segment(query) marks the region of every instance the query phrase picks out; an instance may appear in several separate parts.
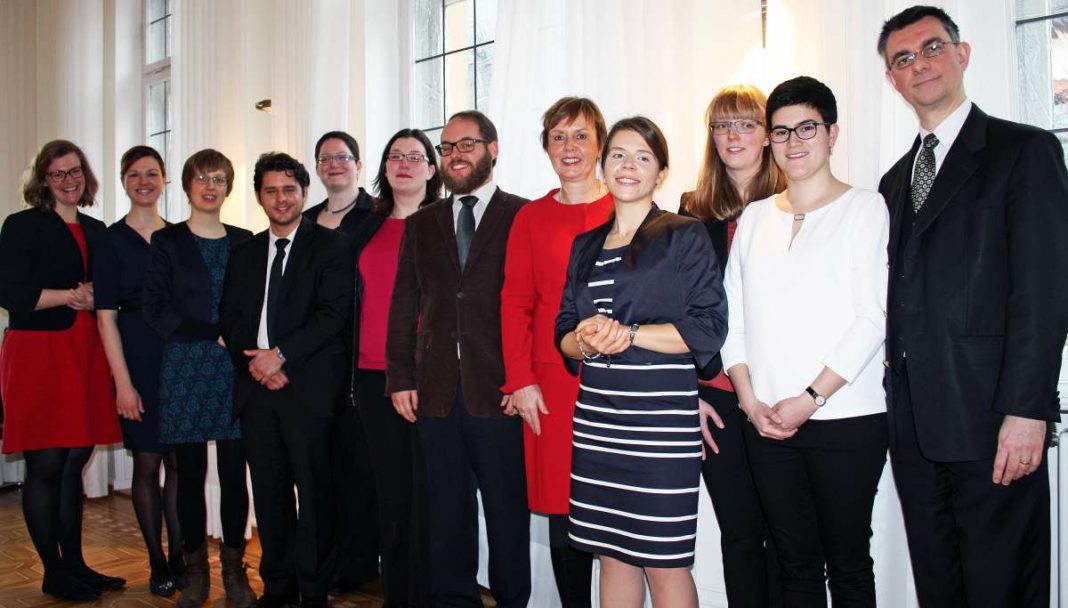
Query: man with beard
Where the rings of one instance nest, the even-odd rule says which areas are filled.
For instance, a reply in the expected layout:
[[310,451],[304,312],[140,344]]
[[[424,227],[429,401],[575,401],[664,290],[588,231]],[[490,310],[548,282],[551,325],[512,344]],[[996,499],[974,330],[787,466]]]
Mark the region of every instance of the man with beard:
[[509,416],[508,399],[498,390],[504,383],[500,322],[500,291],[503,283],[505,248],[515,214],[527,200],[502,192],[493,182],[493,170],[498,154],[497,132],[492,122],[479,111],[465,111],[452,115],[441,134],[442,178],[451,195],[411,215],[405,225],[389,321],[387,344],[387,390],[399,415],[415,423],[427,464],[431,590],[433,605],[482,606],[476,579],[478,560],[478,520],[476,490],[480,490],[489,543],[489,582],[498,607],[525,607],[530,595],[529,536],[521,420]]
[[[331,427],[346,384],[348,360],[341,332],[351,309],[354,287],[354,263],[349,244],[341,235],[301,216],[311,177],[299,161],[283,153],[266,153],[258,159],[254,173],[255,194],[271,225],[245,242],[230,256],[220,308],[222,335],[237,369],[234,385],[234,415],[240,419],[251,474],[262,554],[260,572],[265,591],[257,606],[280,608],[295,601],[299,592],[301,607],[325,607],[334,553],[330,455]],[[298,516],[294,484],[300,508]]]

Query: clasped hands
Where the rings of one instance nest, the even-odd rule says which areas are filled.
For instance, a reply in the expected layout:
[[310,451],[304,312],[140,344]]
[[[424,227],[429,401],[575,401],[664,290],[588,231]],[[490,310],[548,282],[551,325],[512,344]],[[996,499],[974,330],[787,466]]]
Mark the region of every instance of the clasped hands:
[[278,355],[278,348],[269,349],[247,349],[242,352],[251,358],[247,368],[253,379],[270,390],[279,390],[289,383],[288,377],[282,369],[283,361]]
[[92,282],[79,282],[77,287],[69,289],[65,305],[74,310],[94,310],[95,304],[93,286]]
[[602,314],[598,314],[581,321],[574,330],[575,339],[580,347],[580,352],[593,356],[597,354],[604,355],[613,355],[621,353],[631,346],[630,328]]
[[813,398],[806,393],[783,399],[771,407],[757,399],[747,404],[742,404],[743,410],[760,435],[766,438],[782,440],[792,437],[797,431],[818,409]]

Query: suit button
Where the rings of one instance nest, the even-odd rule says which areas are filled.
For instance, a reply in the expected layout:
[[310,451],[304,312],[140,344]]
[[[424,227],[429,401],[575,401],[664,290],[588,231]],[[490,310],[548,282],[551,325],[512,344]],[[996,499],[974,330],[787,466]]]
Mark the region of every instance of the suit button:
[[464,299],[465,295],[464,292],[458,292],[456,296],[458,300],[459,299]]
[[884,367],[889,368],[890,366],[890,362],[889,360],[885,360],[881,363],[883,363]]

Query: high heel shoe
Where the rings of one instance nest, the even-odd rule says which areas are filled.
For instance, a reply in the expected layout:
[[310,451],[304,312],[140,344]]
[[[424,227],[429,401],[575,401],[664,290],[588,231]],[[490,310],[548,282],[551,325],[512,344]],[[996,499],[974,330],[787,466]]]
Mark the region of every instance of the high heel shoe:
[[149,580],[150,588],[150,592],[154,595],[162,597],[170,597],[176,593],[178,588],[173,579],[169,574],[158,577],[152,575]]
[[81,581],[70,576],[60,576],[62,577],[45,578],[42,583],[42,593],[64,600],[82,602],[88,602],[98,600],[101,594],[100,591],[92,587],[88,586]]

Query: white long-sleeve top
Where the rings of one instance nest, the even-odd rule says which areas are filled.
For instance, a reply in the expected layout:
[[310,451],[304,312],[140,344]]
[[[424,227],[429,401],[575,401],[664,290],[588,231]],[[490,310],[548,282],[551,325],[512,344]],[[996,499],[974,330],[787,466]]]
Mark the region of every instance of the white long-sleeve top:
[[751,203],[741,215],[730,251],[724,280],[729,312],[728,334],[722,353],[725,370],[742,363],[747,364],[756,398],[770,406],[785,398],[801,394],[827,366],[847,381],[811,418],[820,421],[886,412],[885,394],[882,386],[888,270],[886,261],[890,219],[881,194],[853,187],[828,205],[807,214],[791,245],[793,214],[778,209],[772,197]]

